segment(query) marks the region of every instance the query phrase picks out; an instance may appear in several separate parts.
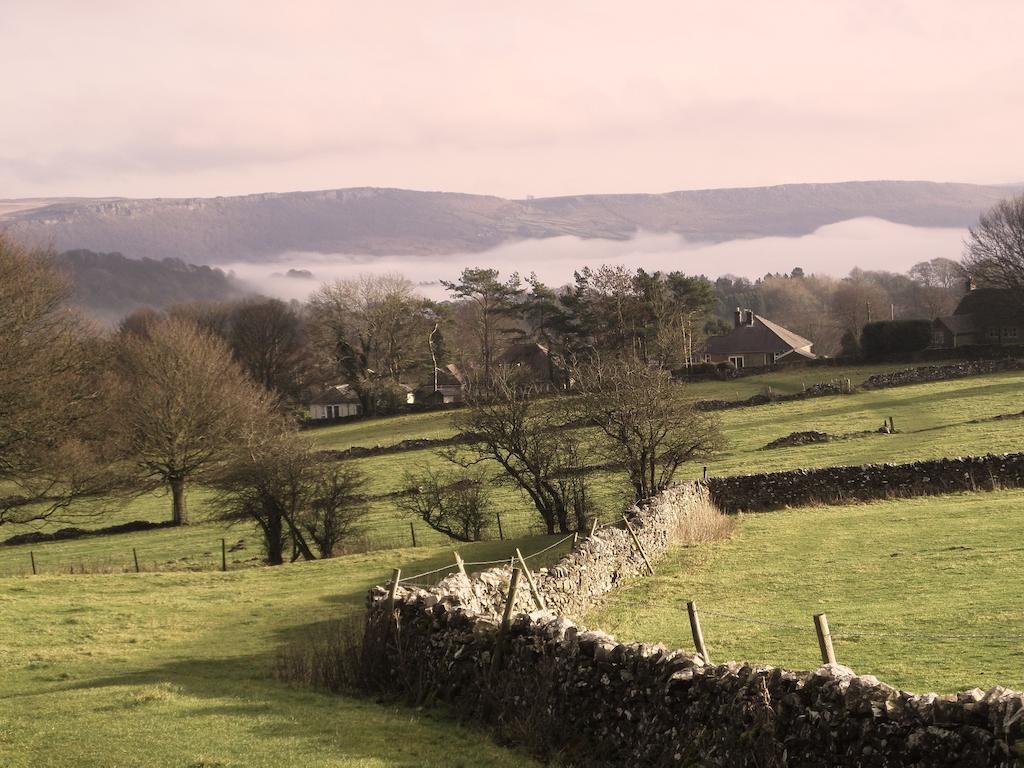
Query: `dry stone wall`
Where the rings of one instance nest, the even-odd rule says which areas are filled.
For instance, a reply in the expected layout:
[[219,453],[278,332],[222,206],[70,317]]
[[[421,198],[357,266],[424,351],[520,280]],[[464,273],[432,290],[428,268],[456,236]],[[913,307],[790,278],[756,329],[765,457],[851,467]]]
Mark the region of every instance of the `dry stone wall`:
[[841,503],[889,498],[1018,487],[1024,486],[1024,453],[1014,453],[939,459],[900,464],[873,464],[857,466],[839,466],[724,477],[708,478],[707,485],[714,503],[725,512],[752,512],[817,503]]
[[999,360],[978,360],[958,362],[954,364],[925,366],[873,375],[867,378],[859,387],[869,390],[968,377],[1024,369],[1024,360],[1014,359],[1001,359]]
[[[399,588],[390,618],[386,590],[379,586],[370,592],[368,621],[383,670],[382,687],[423,702],[442,701],[454,713],[491,727],[504,738],[543,754],[557,755],[561,764],[583,766],[961,766],[1014,766],[1024,735],[1024,694],[999,688],[947,696],[909,694],[835,664],[808,673],[743,663],[710,664],[696,655],[658,645],[618,643],[612,636],[578,626],[568,616],[580,616],[598,598],[645,567],[625,531],[605,527],[537,579],[549,610],[533,610],[525,588],[506,635],[498,629],[510,569],[504,567],[466,577],[453,575],[431,589]],[[707,501],[706,489],[700,485],[675,489],[629,516],[652,561],[665,551],[678,516]]]

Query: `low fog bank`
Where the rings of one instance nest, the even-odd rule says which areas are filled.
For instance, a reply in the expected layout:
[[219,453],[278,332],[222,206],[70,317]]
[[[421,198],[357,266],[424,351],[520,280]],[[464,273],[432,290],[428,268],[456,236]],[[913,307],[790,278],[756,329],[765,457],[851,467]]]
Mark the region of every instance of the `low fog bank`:
[[[523,277],[533,272],[544,282],[555,287],[572,282],[573,271],[585,265],[616,264],[653,271],[678,271],[715,277],[726,274],[756,278],[768,273],[788,272],[798,265],[806,272],[845,277],[853,268],[904,272],[918,262],[938,257],[960,260],[966,230],[910,227],[872,218],[860,218],[822,227],[812,234],[796,238],[774,237],[731,241],[715,244],[691,243],[676,235],[643,233],[628,241],[596,240],[562,237],[507,244],[483,253],[420,257],[378,257],[344,254],[286,253],[275,263],[235,263],[219,265],[260,292],[288,299],[304,299],[323,282],[368,273],[400,272],[413,281],[424,295],[437,299],[446,297],[440,279],[455,279],[465,266],[492,267],[506,274],[517,270]],[[306,270],[312,277],[294,274]]]

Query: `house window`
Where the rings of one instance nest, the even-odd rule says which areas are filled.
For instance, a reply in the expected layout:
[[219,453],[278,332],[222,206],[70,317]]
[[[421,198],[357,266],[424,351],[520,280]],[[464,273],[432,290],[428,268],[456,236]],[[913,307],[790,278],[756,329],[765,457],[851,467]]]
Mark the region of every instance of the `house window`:
[[1014,326],[1003,327],[1003,337],[1007,339],[1016,339],[1018,335],[1018,328]]
[[735,368],[740,369],[744,368],[744,355],[735,355],[733,356],[729,356],[729,362],[733,364]]
[[991,340],[999,340],[999,327],[990,327],[988,330],[988,338]]
[[703,357],[703,362],[706,363],[710,363],[711,361],[711,355],[709,354],[704,354]]

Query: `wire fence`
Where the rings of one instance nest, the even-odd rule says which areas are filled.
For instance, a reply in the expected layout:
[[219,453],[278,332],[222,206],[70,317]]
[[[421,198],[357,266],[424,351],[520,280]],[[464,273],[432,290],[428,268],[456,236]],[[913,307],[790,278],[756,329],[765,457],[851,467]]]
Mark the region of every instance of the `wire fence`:
[[[431,586],[439,582],[448,575],[461,569],[482,568],[512,564],[517,558],[518,548],[507,557],[492,560],[474,561],[462,561],[459,557],[454,557],[452,562],[437,568],[407,576],[399,579],[397,583],[408,586]],[[524,561],[533,560],[549,554],[560,548],[570,552],[564,545],[568,542],[577,540],[578,534],[574,533],[563,537],[549,545],[528,555],[521,555]],[[565,553],[559,552],[558,557]]]

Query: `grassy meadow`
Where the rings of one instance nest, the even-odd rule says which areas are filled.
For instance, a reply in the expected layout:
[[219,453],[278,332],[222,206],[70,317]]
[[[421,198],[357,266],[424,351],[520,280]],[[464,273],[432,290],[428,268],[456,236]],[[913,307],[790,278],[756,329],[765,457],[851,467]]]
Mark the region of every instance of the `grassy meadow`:
[[[387,551],[273,568],[254,568],[226,573],[158,573],[0,578],[0,700],[0,764],[7,768],[50,766],[278,766],[284,763],[315,767],[384,768],[403,766],[531,766],[529,757],[497,747],[483,735],[444,719],[442,712],[381,705],[369,700],[292,689],[269,678],[274,649],[325,621],[362,609],[368,587],[386,581],[395,565],[412,574],[452,563],[450,547]],[[509,557],[516,545],[528,554],[555,541],[543,537],[512,542],[487,542],[459,547],[468,561]],[[549,561],[561,555],[567,545],[552,550],[543,558]]]
[[[270,679],[274,649],[331,619],[362,609],[366,589],[399,566],[408,574],[451,563],[451,542],[415,523],[418,548],[412,549],[409,523],[388,499],[370,503],[364,538],[347,555],[331,560],[264,569],[255,528],[214,520],[210,493],[193,487],[189,498],[192,526],[0,548],[0,766],[269,766],[283,763],[347,767],[529,765],[532,761],[444,718],[444,714],[289,688]],[[1016,585],[1024,544],[1024,490],[804,509],[743,517],[730,541],[675,550],[658,567],[656,578],[638,580],[612,596],[585,621],[626,638],[690,647],[684,601],[697,600],[714,659],[742,658],[808,669],[818,664],[811,613],[829,612],[840,662],[910,689],[952,690],[977,684],[1024,686],[1024,631]],[[728,444],[708,465],[717,474],[1021,450],[1024,420],[991,418],[1022,411],[1024,373],[1010,373],[720,412]],[[415,437],[452,435],[450,413],[433,413],[344,424],[308,433],[324,448],[388,444]],[[516,545],[533,552],[556,540],[538,535],[538,517],[520,493],[498,484],[492,490],[507,539],[459,547],[468,560],[504,559]],[[798,370],[680,388],[687,397],[731,399],[750,396],[770,385],[779,394],[847,375],[856,383],[879,368]],[[85,528],[170,517],[170,499],[159,492],[122,502],[98,500],[86,509],[103,514],[81,520],[54,520],[35,526],[3,525],[0,538],[30,530],[52,531],[70,523]],[[422,450],[354,460],[369,478],[369,494],[401,489],[406,470],[445,463],[431,450]],[[814,429],[840,435],[875,429],[891,415],[900,433],[859,435],[831,443],[765,451],[761,446],[790,432]],[[596,473],[594,498],[607,517],[619,514],[626,496],[620,473]],[[229,573],[219,573],[221,538],[228,542]],[[29,552],[33,552],[41,575],[31,578]],[[680,479],[700,476],[701,468],[693,464]],[[132,548],[144,573],[133,574]]]
[[1024,616],[1020,609],[1019,573],[1024,557],[1024,490],[918,498],[839,506],[818,506],[742,516],[730,540],[700,546],[677,548],[658,564],[656,575],[619,588],[584,620],[617,636],[620,641],[658,641],[673,647],[693,649],[685,602],[693,599],[698,606],[708,651],[714,661],[746,660],[798,669],[815,669],[820,662],[812,615],[827,612],[838,662],[908,690],[945,692],[999,684],[1017,689],[1024,688]]
[[[988,420],[1024,410],[1024,372],[1005,373],[718,412],[727,443],[721,453],[707,462],[710,474],[727,475],[831,465],[911,461],[917,459],[1019,450],[1024,441],[1024,419]],[[259,564],[258,536],[251,526],[210,521],[209,496],[200,488],[193,488],[188,501],[196,524],[181,532],[169,529],[107,537],[0,548],[0,576],[29,572],[29,549],[35,553],[38,567],[45,572],[77,570],[119,570],[133,567],[131,548],[137,549],[143,570],[201,570],[219,567],[221,537],[228,541],[230,568]],[[388,444],[415,437],[437,437],[453,434],[450,413],[437,412],[343,424],[308,432],[323,447]],[[859,383],[876,368],[831,368],[784,371],[727,382],[707,382],[679,388],[687,397],[732,397],[727,389],[742,385],[741,396],[771,385],[775,391],[798,390],[806,383],[840,377]],[[385,494],[405,487],[405,472],[431,466],[444,469],[448,462],[429,449],[352,460],[368,476],[367,494]],[[363,537],[352,545],[354,550],[411,546],[410,520],[402,516],[391,499],[370,503]],[[518,491],[498,483],[491,490],[506,538],[542,533],[539,519],[528,500]],[[170,500],[165,494],[155,494],[123,503],[102,501],[93,506],[104,509],[105,516],[76,524],[89,528],[134,520],[163,520],[169,517]],[[627,490],[621,472],[600,472],[593,476],[595,502],[606,516],[616,516],[627,501]],[[820,430],[836,435],[867,432],[829,443],[765,450],[762,446],[793,431]],[[413,521],[417,545],[443,545],[447,538]],[[891,415],[899,433],[888,435],[874,432]],[[684,467],[679,479],[700,477],[702,465]],[[23,531],[24,527],[8,525],[0,529],[2,538]],[[496,519],[487,534],[498,536]],[[47,523],[42,530],[58,528],[60,523]]]

